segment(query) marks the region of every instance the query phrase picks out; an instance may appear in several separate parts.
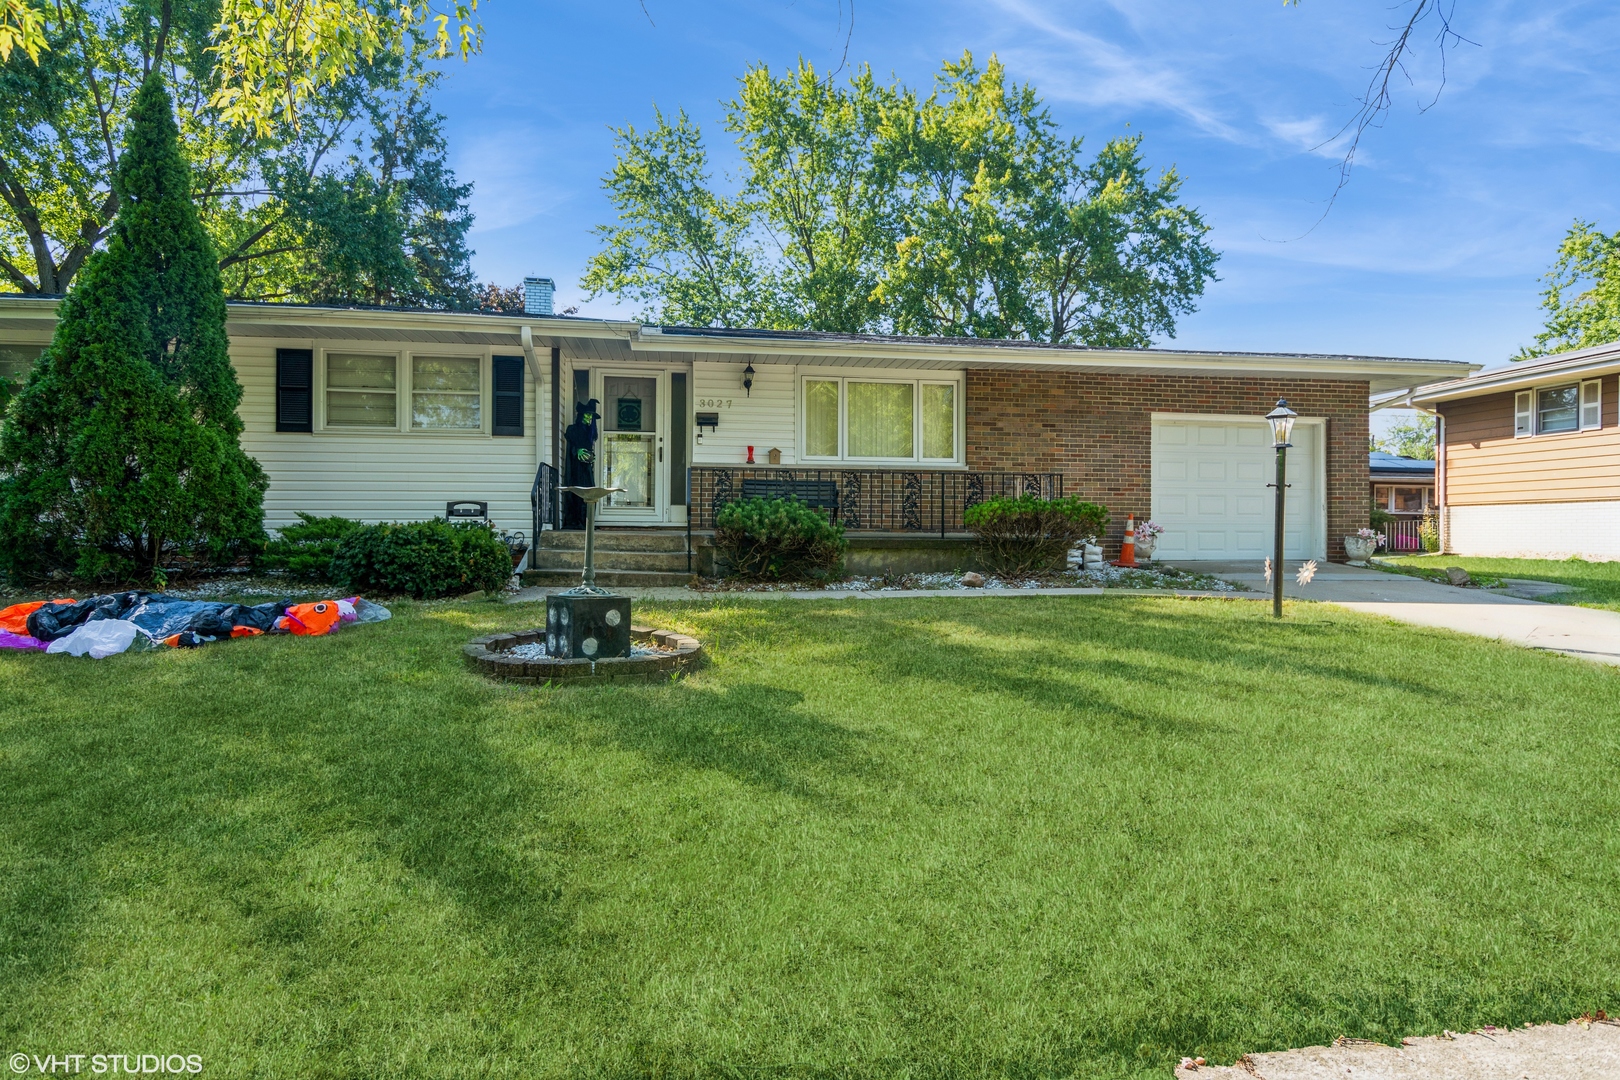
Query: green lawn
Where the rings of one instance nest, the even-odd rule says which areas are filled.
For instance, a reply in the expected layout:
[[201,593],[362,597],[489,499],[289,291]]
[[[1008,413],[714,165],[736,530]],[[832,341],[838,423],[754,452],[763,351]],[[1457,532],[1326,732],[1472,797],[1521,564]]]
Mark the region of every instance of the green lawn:
[[1460,566],[1473,575],[1488,579],[1505,577],[1549,581],[1573,586],[1579,592],[1547,598],[1551,601],[1620,610],[1620,561],[1590,562],[1577,559],[1560,560],[1473,558],[1445,555],[1386,558],[1381,561],[1396,569],[1419,569],[1439,572],[1450,566]]
[[704,638],[716,662],[687,682],[601,691],[510,688],[465,671],[458,647],[472,635],[539,622],[539,610],[478,603],[398,607],[395,620],[322,639],[269,638],[91,662],[35,655],[0,657],[0,1052],[198,1053],[209,1077],[1165,1077],[1183,1053],[1227,1063],[1243,1051],[1546,1020],[1620,1006],[1620,671],[1578,661],[1297,604],[1279,625],[1258,602],[1104,597],[820,602],[736,599],[637,614]]

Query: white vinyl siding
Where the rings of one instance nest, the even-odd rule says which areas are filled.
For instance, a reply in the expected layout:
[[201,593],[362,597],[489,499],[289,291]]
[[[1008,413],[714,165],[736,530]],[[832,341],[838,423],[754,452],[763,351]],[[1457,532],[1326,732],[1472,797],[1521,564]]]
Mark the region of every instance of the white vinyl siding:
[[[274,531],[297,521],[296,512],[349,517],[369,522],[417,521],[445,515],[447,502],[463,500],[487,501],[495,525],[527,535],[533,530],[529,496],[537,464],[536,431],[543,451],[549,452],[549,397],[539,392],[526,372],[524,387],[524,437],[493,437],[479,431],[402,434],[395,429],[329,428],[314,434],[275,432],[275,348],[321,348],[309,340],[236,339],[231,343],[231,357],[245,391],[239,410],[245,425],[241,446],[265,468],[271,483],[265,497],[266,527]],[[346,351],[361,352],[352,345]]]
[[[792,366],[757,362],[752,391],[745,392],[742,386],[743,369],[748,362],[746,358],[731,362],[697,361],[693,363],[691,409],[718,414],[719,428],[703,430],[701,439],[694,439],[692,464],[697,466],[742,465],[747,459],[747,446],[755,446],[756,463],[767,463],[770,449],[780,449],[783,465],[795,465],[798,440],[796,418],[797,380]],[[673,483],[684,483],[684,478],[672,479]]]

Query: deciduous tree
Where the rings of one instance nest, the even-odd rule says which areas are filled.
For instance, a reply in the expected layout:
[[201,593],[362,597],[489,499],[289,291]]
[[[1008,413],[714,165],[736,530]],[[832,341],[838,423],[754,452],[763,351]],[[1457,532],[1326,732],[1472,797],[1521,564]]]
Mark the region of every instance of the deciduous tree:
[[[103,239],[119,205],[112,180],[134,90],[149,71],[162,71],[179,101],[183,140],[205,226],[217,243],[230,295],[243,298],[320,299],[467,306],[472,300],[465,245],[468,189],[448,171],[440,121],[426,101],[436,73],[423,64],[440,46],[420,33],[339,34],[344,18],[372,19],[355,0],[309,5],[267,0],[93,0],[71,3],[18,0],[40,15],[43,46],[31,51],[15,47],[0,66],[0,277],[14,290],[60,295]],[[255,34],[279,20],[303,34],[273,58],[241,27],[256,10]],[[316,61],[304,46],[337,35]]]
[[1577,220],[1561,243],[1557,259],[1545,278],[1547,286],[1542,295],[1542,306],[1547,314],[1543,331],[1537,334],[1534,345],[1523,348],[1514,358],[1520,360],[1620,341],[1620,231],[1610,236],[1597,229],[1594,223]]
[[652,321],[834,331],[1022,338],[1107,345],[1147,345],[1157,336],[1173,336],[1176,318],[1192,310],[1217,261],[1198,212],[1180,203],[1180,179],[1173,170],[1151,179],[1136,139],[1113,140],[1088,162],[1078,139],[1064,139],[1032,87],[1012,85],[994,57],[981,69],[970,54],[946,65],[926,98],[901,85],[879,86],[864,67],[840,87],[803,62],[781,77],[762,66],[748,70],[726,114],[726,128],[736,136],[742,168],[735,195],[715,190],[700,132],[684,113],[645,132],[620,131],[619,161],[605,183],[619,211],[619,222],[599,229],[604,248],[591,262],[584,284],[595,295],[610,293],[636,303]]

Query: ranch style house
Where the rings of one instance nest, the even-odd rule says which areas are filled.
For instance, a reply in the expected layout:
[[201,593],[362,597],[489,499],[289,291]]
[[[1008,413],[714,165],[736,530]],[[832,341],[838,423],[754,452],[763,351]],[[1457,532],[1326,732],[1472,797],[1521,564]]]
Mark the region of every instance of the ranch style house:
[[[267,470],[266,525],[274,531],[303,512],[380,522],[444,516],[450,504],[481,504],[493,525],[527,534],[561,523],[555,485],[577,404],[600,403],[595,479],[626,489],[601,505],[601,525],[701,533],[712,527],[716,507],[739,495],[793,491],[837,514],[851,533],[961,536],[963,507],[997,493],[1067,494],[1102,503],[1113,513],[1108,546],[1117,548],[1128,513],[1163,525],[1157,558],[1170,561],[1263,558],[1271,545],[1273,453],[1264,416],[1282,397],[1300,414],[1290,451],[1286,549],[1290,558],[1343,559],[1342,536],[1368,524],[1368,395],[1458,377],[1473,369],[1456,362],[1377,357],[1053,346],[1036,342],[915,338],[664,326],[550,314],[550,290],[529,279],[529,314],[481,314],[289,304],[231,303],[228,323],[232,358],[243,387],[244,446]],[[0,376],[23,379],[56,325],[56,298],[0,297]]]

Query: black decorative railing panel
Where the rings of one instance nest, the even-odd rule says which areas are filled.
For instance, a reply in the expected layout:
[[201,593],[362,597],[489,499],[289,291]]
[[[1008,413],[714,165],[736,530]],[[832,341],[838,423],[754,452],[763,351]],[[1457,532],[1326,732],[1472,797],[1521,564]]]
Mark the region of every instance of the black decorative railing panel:
[[719,509],[733,500],[754,495],[793,494],[842,523],[850,532],[907,532],[947,534],[966,532],[962,516],[967,507],[997,496],[1030,494],[1049,499],[1063,496],[1063,476],[1057,473],[972,472],[917,469],[823,469],[780,467],[721,467],[695,466],[688,470],[689,530],[712,530]]
[[548,525],[554,529],[561,528],[561,507],[558,470],[549,463],[540,463],[530,495],[533,514],[533,535],[531,542],[537,550],[542,527]]

